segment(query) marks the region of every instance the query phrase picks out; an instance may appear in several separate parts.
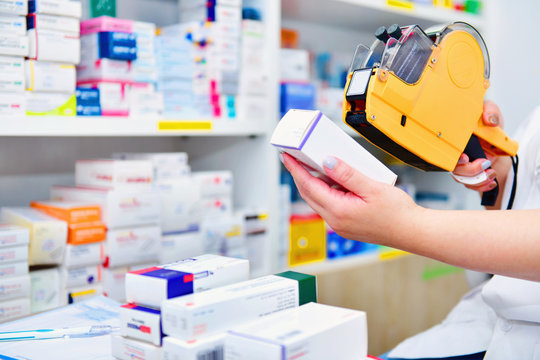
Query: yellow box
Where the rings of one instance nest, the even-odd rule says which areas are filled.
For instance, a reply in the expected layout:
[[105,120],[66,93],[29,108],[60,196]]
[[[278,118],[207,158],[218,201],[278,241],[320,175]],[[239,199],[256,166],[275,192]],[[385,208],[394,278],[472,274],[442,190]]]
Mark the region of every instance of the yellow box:
[[308,215],[293,215],[290,219],[290,234],[289,261],[289,266],[294,266],[314,262],[326,260],[326,226],[324,221],[318,214],[310,214]]

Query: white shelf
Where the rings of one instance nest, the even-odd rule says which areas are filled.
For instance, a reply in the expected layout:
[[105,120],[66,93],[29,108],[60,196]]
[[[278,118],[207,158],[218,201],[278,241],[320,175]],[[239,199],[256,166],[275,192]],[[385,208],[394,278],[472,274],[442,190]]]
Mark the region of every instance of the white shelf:
[[319,274],[329,272],[335,272],[352,268],[362,265],[374,263],[380,261],[380,256],[379,252],[371,252],[363,254],[353,255],[335,259],[330,259],[319,262],[296,266],[289,268],[289,270],[303,273],[314,274]]
[[[198,119],[194,120],[180,119],[149,119],[126,117],[77,117],[55,116],[24,116],[22,117],[5,117],[0,119],[0,136],[109,136],[113,137],[130,136],[256,136],[268,133],[264,125],[257,121],[249,122],[237,120],[215,119]],[[172,124],[172,130],[160,130],[159,126],[165,124]],[[195,125],[195,129],[188,129]]]
[[387,26],[397,22],[401,25],[417,24],[424,27],[436,24],[451,23],[455,21],[463,21],[482,29],[483,21],[481,16],[445,8],[418,4],[414,4],[412,9],[407,9],[390,6],[383,0],[288,0],[282,2],[282,13],[284,18],[309,22],[360,31],[374,32],[381,25]]

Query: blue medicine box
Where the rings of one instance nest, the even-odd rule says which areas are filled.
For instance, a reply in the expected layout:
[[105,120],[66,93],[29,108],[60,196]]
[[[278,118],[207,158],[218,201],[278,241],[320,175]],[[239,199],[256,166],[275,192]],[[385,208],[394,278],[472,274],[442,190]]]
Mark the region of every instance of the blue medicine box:
[[137,59],[137,49],[136,34],[116,32],[100,32],[97,34],[98,48],[98,58],[106,58],[129,61]]
[[314,110],[315,108],[316,91],[314,86],[310,84],[298,83],[281,83],[280,95],[281,104],[280,108],[281,112],[282,117],[287,111],[291,109]]
[[378,245],[377,245],[346,239],[332,231],[327,232],[327,259],[333,259],[338,258],[364,253],[375,251],[378,249]]
[[76,105],[77,116],[101,116],[100,96],[99,89],[85,88],[76,88],[76,97],[77,107]]

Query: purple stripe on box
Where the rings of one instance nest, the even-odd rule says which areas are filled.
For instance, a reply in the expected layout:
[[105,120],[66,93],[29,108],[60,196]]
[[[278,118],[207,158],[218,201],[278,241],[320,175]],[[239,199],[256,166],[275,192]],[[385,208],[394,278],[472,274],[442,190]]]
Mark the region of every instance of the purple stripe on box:
[[318,114],[316,119],[312,124],[311,126],[299,147],[298,150],[302,150],[303,147],[315,128],[322,116],[322,112],[318,111]]
[[135,306],[130,309],[134,310],[151,313],[154,314],[159,315],[161,314],[160,310],[146,307],[139,306]]

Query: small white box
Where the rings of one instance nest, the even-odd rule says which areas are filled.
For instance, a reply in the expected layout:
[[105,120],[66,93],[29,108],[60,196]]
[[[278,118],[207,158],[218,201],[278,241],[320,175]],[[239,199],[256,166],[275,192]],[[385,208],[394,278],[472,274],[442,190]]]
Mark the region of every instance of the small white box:
[[364,312],[314,303],[310,303],[305,305],[263,318],[246,325],[242,325],[229,331],[226,340],[226,359],[249,360],[259,358],[260,354],[264,354],[266,360],[285,360],[296,359],[325,360],[329,359],[352,360],[367,359],[367,327],[366,316]]
[[129,269],[128,267],[108,268],[102,268],[102,282],[104,295],[119,302],[125,302],[125,276]]
[[0,72],[6,74],[11,73],[15,73],[23,76],[25,75],[24,58],[20,57],[6,56],[0,56]]
[[159,226],[151,226],[147,227],[142,227],[108,230],[107,235],[107,239],[103,245],[103,253],[105,257],[104,262],[104,267],[116,267],[137,264],[145,262],[157,261],[159,254],[161,238],[161,230]]
[[160,217],[161,205],[158,193],[152,190],[145,191],[135,190],[114,190],[66,186],[53,186],[51,189],[51,199],[62,201],[83,201],[95,203],[101,205],[102,215],[102,220],[110,231],[112,229],[155,224],[160,224]]
[[264,277],[220,287],[210,290],[163,301],[161,305],[163,332],[168,335],[183,340],[188,340],[225,331],[232,327],[257,318],[290,308],[298,306],[300,293],[298,281],[275,275],[270,275]]
[[4,34],[0,34],[0,55],[21,56],[21,57],[28,56],[29,52],[29,38],[26,36],[21,36],[11,35],[3,33]]
[[27,298],[21,298],[0,302],[0,323],[19,318],[26,316],[30,314],[30,300]]
[[30,239],[28,263],[31,265],[37,265],[58,264],[62,263],[67,237],[67,223],[63,222],[34,209],[21,207],[17,208],[2,208],[2,217],[4,221],[20,226],[24,226],[30,230]]
[[338,158],[370,178],[387,184],[394,185],[397,179],[396,175],[377,159],[348,135],[336,124],[319,111],[303,110],[293,110],[288,111],[278,124],[271,138],[271,144],[294,157],[309,168],[325,176],[323,162],[329,155]]
[[229,216],[231,213],[232,215],[233,205],[232,195],[218,195],[220,196],[205,197],[201,198],[200,203],[202,217],[207,219],[212,218],[224,216]]
[[62,287],[67,288],[71,288],[95,284],[101,282],[101,270],[99,265],[87,265],[89,266],[75,267],[68,268],[66,267],[61,267],[61,283]]
[[77,67],[77,82],[84,82],[111,81],[114,82],[131,82],[133,79],[132,67],[130,63],[126,61],[116,60],[104,58],[105,59],[82,59],[82,60]]
[[[28,30],[29,48],[28,57],[34,60],[56,62],[68,64],[78,64],[80,61],[81,45],[79,36],[58,31],[41,29],[40,30],[32,29]],[[61,1],[62,2],[70,3],[71,2]]]
[[221,253],[225,254],[231,250],[246,246],[244,231],[244,218],[239,214],[232,215],[207,218],[201,223],[201,231],[203,238],[204,251],[210,253]]
[[24,116],[26,113],[26,97],[25,93],[4,93],[0,98],[0,115],[8,117]]
[[233,175],[231,171],[207,171],[193,172],[192,175],[195,180],[199,182],[201,190],[201,197],[210,197],[218,195],[228,195],[232,194],[233,186]]
[[30,275],[22,275],[24,276],[10,277],[5,278],[0,276],[0,301],[5,301],[17,298],[30,298]]
[[17,36],[25,36],[26,34],[27,26],[26,21],[26,17],[22,16],[7,16],[2,14],[0,17],[0,33],[16,35]]
[[26,0],[4,0],[0,1],[0,13],[4,14],[17,15],[22,15],[26,16],[28,13],[28,1]]
[[33,24],[32,28],[38,29],[38,31],[42,29],[59,31],[73,34],[78,36],[80,33],[80,23],[79,19],[70,17],[53,15],[39,14],[32,14],[27,18],[34,23]]
[[117,335],[113,335],[111,338],[112,350],[112,354],[116,359],[123,360],[131,360],[135,359],[140,360],[161,360],[161,347],[156,346],[148,343],[127,338]]
[[75,245],[67,244],[66,249],[64,260],[64,265],[67,267],[78,267],[90,265],[97,265],[102,262],[101,255],[101,243],[97,242],[95,243]]
[[0,92],[11,92],[24,93],[25,87],[25,78],[24,71],[22,74],[18,72],[7,72],[2,71],[0,74],[1,81],[0,82]]
[[86,285],[78,287],[67,288],[63,293],[62,301],[66,304],[71,304],[83,301],[83,300],[103,294],[103,287],[101,283]]
[[206,337],[199,339],[194,339],[187,341],[181,340],[168,336],[163,339],[163,359],[168,360],[190,360],[213,359],[225,359],[225,342],[226,334],[222,333],[212,336]]
[[67,17],[72,17],[80,19],[82,14],[82,5],[80,1],[51,0],[35,0],[34,4],[34,8],[29,9],[29,13],[33,13],[64,16]]
[[171,233],[163,234],[161,242],[161,246],[159,260],[160,263],[164,264],[178,261],[182,259],[199,256],[204,253],[204,250],[202,234],[198,229],[194,231],[188,231],[176,233]]
[[159,119],[163,116],[164,108],[164,101],[162,92],[150,91],[133,86],[130,88],[130,97],[129,101],[130,103],[129,110],[130,116],[141,118],[150,118]]
[[137,189],[147,189],[151,188],[153,177],[153,167],[151,161],[137,160],[124,160],[102,159],[90,159],[86,160],[77,160],[75,172],[75,181],[78,186],[89,186],[110,189],[120,188],[118,187]]
[[23,261],[23,262],[0,264],[0,279],[5,279],[3,278],[22,276],[28,274],[29,270],[28,262],[27,261]]
[[49,269],[30,271],[31,285],[31,309],[32,313],[45,311],[64,305],[65,301],[62,301],[62,298],[60,286],[60,274],[58,268]]
[[149,342],[160,347],[163,335],[161,329],[161,310],[136,305],[134,304],[124,304],[120,309],[120,335],[147,342]]
[[103,82],[97,81],[99,82],[82,82],[77,85],[89,88],[99,89],[100,95],[100,103],[102,112],[102,116],[129,116],[129,94],[130,86],[126,83],[115,83]]
[[43,92],[27,91],[25,92],[26,100],[26,111],[27,115],[32,115],[36,116],[45,115],[74,116],[76,115],[76,98],[74,93]]
[[238,259],[206,254],[174,263],[128,273],[126,277],[126,298],[128,302],[159,308],[164,300],[188,294],[201,292],[210,289],[248,279],[249,275],[249,264],[247,260]]
[[28,262],[28,251],[29,249],[27,245],[20,245],[22,246],[4,247],[0,247],[0,264],[3,264],[17,262]]
[[199,183],[188,176],[174,180],[163,180],[156,184],[155,188],[159,193],[161,200],[162,207],[161,212],[161,225],[163,233],[177,232],[193,230],[199,227],[202,217],[202,210]]
[[294,49],[288,49],[284,48],[280,50],[280,80],[294,82],[294,81],[303,82],[308,82],[310,78],[309,55],[308,50]]
[[76,83],[76,71],[74,65],[61,64],[30,60],[25,61],[26,75],[26,89],[31,91],[46,92],[54,92],[67,93],[71,94],[75,93]]
[[0,224],[0,248],[7,246],[20,246],[29,244],[29,232],[28,228],[9,224]]
[[141,37],[154,38],[156,35],[156,24],[148,22],[137,21],[133,21],[132,26],[132,32],[136,34],[137,34],[137,40]]

